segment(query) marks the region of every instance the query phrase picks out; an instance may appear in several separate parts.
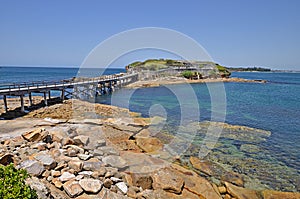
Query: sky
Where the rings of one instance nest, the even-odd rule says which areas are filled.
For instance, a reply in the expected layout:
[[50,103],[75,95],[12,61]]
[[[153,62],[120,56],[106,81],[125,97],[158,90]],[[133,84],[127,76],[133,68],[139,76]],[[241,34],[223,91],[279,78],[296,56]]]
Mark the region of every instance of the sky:
[[[177,1],[173,0],[132,0],[128,1],[118,0],[54,0],[42,1],[28,0],[24,1],[10,0],[0,0],[0,65],[37,66],[80,66],[87,55],[100,43],[114,35],[127,30],[146,27],[156,27],[172,29],[184,34],[198,42],[209,54],[215,62],[227,66],[262,66],[274,69],[289,69],[300,70],[300,0],[212,0],[208,1],[196,0]],[[138,53],[134,58],[116,62],[121,67],[131,61],[139,59],[168,57],[170,55],[158,52],[152,53],[148,51],[144,53]]]

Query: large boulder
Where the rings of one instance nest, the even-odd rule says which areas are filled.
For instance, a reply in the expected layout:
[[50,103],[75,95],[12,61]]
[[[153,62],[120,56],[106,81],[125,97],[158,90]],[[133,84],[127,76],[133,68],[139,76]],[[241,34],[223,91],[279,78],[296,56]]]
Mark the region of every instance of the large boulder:
[[82,192],[83,194],[83,190],[78,181],[70,180],[72,181],[67,181],[67,182],[63,184],[63,187],[66,193],[71,197],[75,197],[81,194]]
[[79,182],[80,186],[84,189],[83,190],[89,193],[94,193],[94,194],[99,192],[101,189],[103,185],[103,184],[100,180],[96,179],[81,179]]
[[248,189],[241,187],[239,187],[227,182],[225,182],[225,185],[227,189],[227,192],[234,197],[238,199],[260,199],[259,193],[257,191]]
[[181,177],[176,174],[178,173],[169,168],[162,168],[164,169],[160,169],[157,171],[152,175],[153,183],[153,188],[156,189],[162,189],[169,192],[179,194],[182,192],[184,181]]
[[24,133],[23,132],[22,137],[26,140],[30,142],[39,141],[44,140],[42,139],[46,138],[49,133],[49,132],[44,129],[44,128],[40,128],[38,129]]

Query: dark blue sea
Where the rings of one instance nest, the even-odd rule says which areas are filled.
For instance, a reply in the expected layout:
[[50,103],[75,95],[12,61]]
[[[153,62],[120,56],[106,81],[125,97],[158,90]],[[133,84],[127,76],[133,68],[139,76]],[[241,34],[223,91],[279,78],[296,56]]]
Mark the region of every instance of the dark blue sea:
[[[224,83],[224,87],[226,95],[226,113],[225,122],[234,125],[240,125],[270,131],[271,135],[263,142],[239,141],[226,138],[220,141],[220,148],[213,151],[211,156],[208,156],[211,160],[220,161],[220,163],[235,171],[258,179],[255,183],[249,184],[248,187],[255,187],[264,186],[267,188],[290,191],[300,191],[300,79],[300,73],[244,72],[234,72],[231,77],[239,77],[249,79],[260,79],[267,80],[267,83]],[[132,111],[138,112],[145,116],[151,116],[155,115],[155,111],[154,107],[163,112],[163,116],[167,117],[167,121],[168,125],[175,129],[180,125],[181,115],[182,112],[181,107],[182,100],[186,99],[184,103],[189,105],[184,107],[190,111],[192,117],[194,117],[193,111],[199,108],[200,113],[198,121],[207,121],[211,120],[212,113],[211,109],[212,105],[209,88],[214,85],[206,84],[191,84],[193,92],[198,99],[198,103],[189,103],[189,93],[185,93],[187,88],[183,85],[174,85],[149,88],[127,89],[118,90],[111,96],[102,96],[96,99],[98,103],[112,104],[128,108]],[[71,78],[77,75],[78,69],[74,68],[34,68],[12,67],[2,67],[0,70],[0,85],[15,82],[23,82],[39,80],[58,80]],[[95,76],[98,74],[110,74],[125,71],[121,69],[109,69],[105,71],[88,72],[88,76]],[[241,151],[241,145],[252,147],[248,150]],[[231,159],[221,158],[221,156],[226,157],[234,157]],[[250,152],[254,147],[258,147],[254,152]],[[178,99],[178,95],[186,97]],[[229,152],[232,156],[226,156]]]

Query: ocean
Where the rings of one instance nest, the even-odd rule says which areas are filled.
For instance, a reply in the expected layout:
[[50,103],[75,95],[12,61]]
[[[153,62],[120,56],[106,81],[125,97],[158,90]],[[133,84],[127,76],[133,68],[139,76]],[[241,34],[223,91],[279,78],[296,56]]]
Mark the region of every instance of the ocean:
[[[205,158],[217,162],[226,168],[250,177],[247,186],[251,188],[257,188],[261,187],[286,191],[300,191],[300,86],[300,73],[233,72],[231,77],[239,77],[249,79],[265,79],[269,83],[223,83],[226,95],[226,112],[225,123],[244,126],[270,131],[272,135],[260,141],[253,139],[242,139],[222,136],[215,147]],[[118,90],[110,96],[101,96],[97,98],[97,103],[110,104],[128,108],[132,111],[140,113],[144,116],[162,116],[167,118],[165,128],[171,132],[179,129],[182,111],[181,106],[182,100],[176,96],[186,96],[184,106],[190,113],[199,108],[200,113],[198,121],[211,121],[212,107],[211,96],[209,92],[210,84],[191,84],[193,94],[197,97],[198,103],[190,103],[188,93],[185,94],[187,88],[183,85],[162,86],[151,88],[126,89]],[[72,68],[1,67],[0,72],[0,86],[6,84],[14,82],[28,82],[38,80],[51,81],[71,78],[77,75],[78,69]],[[200,134],[192,142],[194,150],[186,151],[187,155],[197,155],[198,149],[204,141]],[[101,74],[111,74],[125,71],[122,69],[109,69],[105,71],[91,69],[85,76]],[[195,119],[191,113],[191,121]],[[241,134],[246,133],[241,130]]]

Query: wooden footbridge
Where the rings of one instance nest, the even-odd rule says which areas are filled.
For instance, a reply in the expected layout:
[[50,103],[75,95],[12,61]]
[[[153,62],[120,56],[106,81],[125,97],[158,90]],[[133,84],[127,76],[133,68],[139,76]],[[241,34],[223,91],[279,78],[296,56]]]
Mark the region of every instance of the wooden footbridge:
[[7,113],[8,109],[7,96],[16,96],[20,97],[21,107],[21,111],[24,112],[25,111],[24,104],[24,96],[29,96],[29,105],[32,106],[32,93],[43,93],[44,98],[44,102],[46,106],[48,105],[47,100],[47,94],[49,99],[51,98],[50,91],[61,91],[60,97],[62,101],[64,98],[69,96],[77,98],[80,98],[80,96],[93,97],[111,92],[118,88],[125,86],[138,80],[138,74],[134,73],[135,74],[119,73],[121,74],[108,75],[104,75],[99,77],[93,78],[76,78],[58,81],[53,81],[49,82],[41,81],[29,82],[14,84],[0,85],[0,97],[3,97],[4,104],[4,108]]

